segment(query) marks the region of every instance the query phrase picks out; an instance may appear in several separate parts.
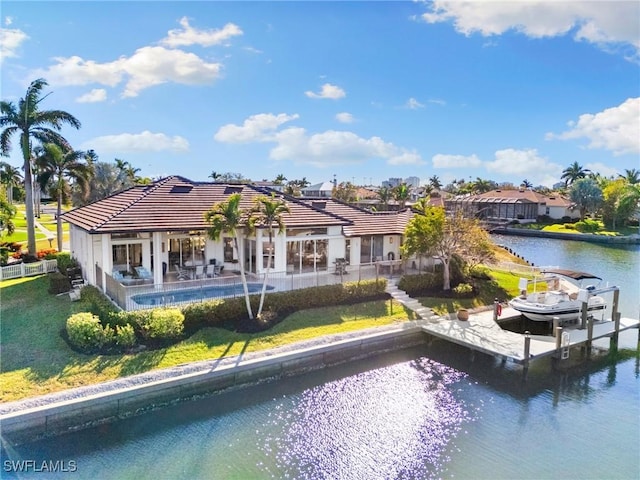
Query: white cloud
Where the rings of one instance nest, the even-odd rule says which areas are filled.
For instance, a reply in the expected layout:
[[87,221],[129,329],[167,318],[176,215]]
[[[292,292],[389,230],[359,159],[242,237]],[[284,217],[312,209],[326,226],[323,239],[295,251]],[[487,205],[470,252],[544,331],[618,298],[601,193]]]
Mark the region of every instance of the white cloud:
[[340,122],[341,123],[349,124],[354,122],[355,120],[352,114],[351,114],[347,112],[341,112],[335,115],[336,120]]
[[[0,64],[6,58],[10,58],[17,57],[18,53],[17,52],[23,42],[29,38],[27,34],[18,29],[0,28]],[[10,17],[7,17],[4,24],[11,25]],[[8,19],[10,23],[6,23]]]
[[194,45],[194,44],[207,47],[220,44],[234,36],[243,35],[242,30],[236,25],[232,23],[228,23],[220,30],[213,29],[205,30],[201,30],[194,28],[189,25],[189,21],[187,17],[183,17],[179,22],[183,29],[173,29],[168,32],[168,36],[160,41],[161,44],[170,47],[176,47]]
[[439,99],[429,99],[428,102],[434,104],[440,105],[441,106],[445,106],[446,104],[447,103],[443,100]]
[[167,49],[163,47],[141,47],[130,57],[124,57],[112,62],[100,63],[90,60],[85,60],[77,56],[65,58],[55,58],[56,64],[47,69],[34,72],[34,76],[47,78],[51,84],[64,85],[85,85],[93,83],[114,87],[124,80],[126,81],[123,97],[135,97],[143,90],[152,86],[169,82],[188,85],[201,85],[210,84],[220,76],[222,67],[221,63],[207,63],[194,54],[179,50]]
[[13,22],[13,18],[10,16],[6,16],[4,22],[4,23],[6,26],[10,26]]
[[83,143],[81,148],[86,149],[90,148],[102,152],[162,152],[170,151],[178,153],[188,152],[189,148],[189,143],[185,138],[178,136],[171,137],[161,133],[153,133],[149,131],[144,131],[137,134],[126,133],[115,135],[100,136],[87,141]]
[[321,88],[321,90],[318,94],[311,91],[306,91],[305,95],[310,98],[323,99],[337,99],[346,97],[346,92],[341,88],[335,85],[329,83],[325,83]]
[[628,99],[617,107],[613,107],[595,114],[581,114],[577,122],[569,122],[570,130],[559,134],[547,133],[546,139],[558,139],[565,140],[569,139],[586,138],[589,142],[588,148],[593,149],[599,148],[612,151],[615,155],[632,154],[640,154],[640,97]]
[[270,159],[281,161],[287,160],[299,164],[307,164],[318,167],[324,167],[348,164],[357,164],[373,159],[384,159],[390,164],[420,164],[424,163],[419,155],[414,152],[409,152],[390,143],[383,141],[380,137],[362,138],[352,132],[330,130],[316,134],[308,135],[305,129],[291,127],[276,134],[277,145],[270,151]]
[[168,50],[162,47],[144,47],[137,50],[133,56],[126,60],[124,68],[129,77],[123,96],[128,97],[137,96],[140,91],[151,86],[167,82],[189,85],[201,85],[210,84],[219,77],[222,67],[221,63],[207,63],[196,55],[179,50]]
[[231,124],[221,127],[215,135],[217,141],[229,143],[252,142],[270,142],[276,144],[269,152],[269,158],[278,161],[288,161],[320,167],[336,165],[360,163],[372,159],[382,159],[393,165],[419,165],[424,163],[418,153],[396,146],[377,137],[363,138],[352,132],[330,130],[315,134],[310,134],[302,127],[290,127],[280,130],[276,128],[289,121],[298,118],[298,114],[290,115],[257,114],[245,120],[242,126]]
[[441,154],[437,154],[433,156],[432,160],[434,168],[457,168],[478,167],[483,163],[481,161],[475,154],[470,156]]
[[76,102],[81,103],[95,103],[105,101],[107,98],[107,93],[105,89],[94,89],[89,92],[77,98],[76,97]]
[[481,168],[485,169],[493,175],[512,179],[516,177],[528,178],[533,184],[551,186],[559,180],[562,171],[562,167],[539,155],[536,149],[519,150],[515,149],[503,149],[495,152],[494,159],[490,161],[483,161],[475,154],[469,156],[437,154],[432,159],[434,168],[445,169],[458,169]]
[[592,172],[597,173],[605,177],[615,177],[620,173],[620,168],[613,167],[599,162],[594,163],[589,163],[585,164],[585,168]]
[[412,97],[410,98],[409,98],[405,104],[405,107],[411,109],[417,109],[422,108],[425,106],[419,102],[419,101]]
[[252,115],[244,121],[242,126],[232,124],[228,124],[221,127],[214,136],[216,141],[228,143],[236,143],[259,142],[268,141],[273,138],[269,135],[273,132],[281,125],[292,120],[299,118],[299,114],[288,115],[283,113],[276,115],[270,114],[260,114]]
[[640,3],[635,1],[608,2],[604,1],[484,1],[458,1],[436,0],[429,4],[427,12],[422,15],[422,19],[429,23],[453,21],[456,31],[468,35],[477,32],[484,36],[499,35],[513,29],[530,37],[537,38],[565,35],[573,30],[575,40],[590,42],[606,48],[623,45],[631,45],[634,51],[629,57],[633,57],[637,60],[640,47],[639,21],[640,13]]

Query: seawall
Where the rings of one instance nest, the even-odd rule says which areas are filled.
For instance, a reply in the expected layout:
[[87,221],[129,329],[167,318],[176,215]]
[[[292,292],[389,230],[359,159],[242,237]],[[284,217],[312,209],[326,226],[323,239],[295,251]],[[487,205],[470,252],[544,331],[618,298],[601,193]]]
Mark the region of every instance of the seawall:
[[85,387],[22,401],[8,403],[0,406],[0,426],[3,440],[14,445],[122,419],[164,406],[210,394],[251,385],[268,380],[273,380],[376,355],[393,350],[423,344],[427,338],[420,327],[425,321],[412,321],[385,327],[327,337],[278,349],[165,369],[93,386]]

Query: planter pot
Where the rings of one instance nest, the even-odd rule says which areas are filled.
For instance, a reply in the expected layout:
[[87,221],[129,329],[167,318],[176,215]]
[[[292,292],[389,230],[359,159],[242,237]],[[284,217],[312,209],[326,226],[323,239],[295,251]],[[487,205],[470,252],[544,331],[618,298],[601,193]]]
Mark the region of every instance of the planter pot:
[[469,311],[466,309],[459,309],[457,313],[457,316],[458,320],[463,321],[467,321],[469,318]]

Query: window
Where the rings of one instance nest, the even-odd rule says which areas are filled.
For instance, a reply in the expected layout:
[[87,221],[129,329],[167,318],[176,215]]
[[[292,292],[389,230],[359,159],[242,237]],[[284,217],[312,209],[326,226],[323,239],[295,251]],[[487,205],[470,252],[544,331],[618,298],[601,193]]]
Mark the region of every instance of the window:
[[229,237],[224,237],[223,240],[223,250],[224,262],[232,262],[233,260],[233,253],[234,249],[233,244],[233,239]]

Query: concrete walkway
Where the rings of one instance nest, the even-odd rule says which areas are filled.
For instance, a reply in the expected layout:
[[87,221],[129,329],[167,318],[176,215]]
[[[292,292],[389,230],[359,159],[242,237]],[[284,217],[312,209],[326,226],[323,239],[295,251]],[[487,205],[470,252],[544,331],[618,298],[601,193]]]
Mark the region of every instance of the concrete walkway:
[[400,290],[397,286],[395,279],[387,279],[387,287],[385,291],[390,294],[392,298],[400,303],[404,306],[416,313],[419,318],[425,320],[432,322],[438,321],[441,318],[435,314],[432,309],[425,307],[417,300],[411,297],[404,291]]

